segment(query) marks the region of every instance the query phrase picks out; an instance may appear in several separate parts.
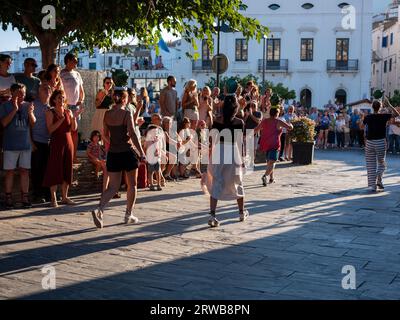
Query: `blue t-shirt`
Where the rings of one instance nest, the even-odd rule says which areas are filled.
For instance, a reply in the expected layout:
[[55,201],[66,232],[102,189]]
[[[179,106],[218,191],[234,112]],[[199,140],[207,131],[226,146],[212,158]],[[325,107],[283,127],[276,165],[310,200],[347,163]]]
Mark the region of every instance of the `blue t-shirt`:
[[357,129],[359,128],[357,122],[358,121],[360,120],[360,116],[355,114],[352,114],[350,118],[351,122],[351,128],[353,129]]
[[309,115],[309,119],[314,120],[312,121],[316,121],[318,118],[318,113],[312,113]]
[[330,120],[328,116],[323,116],[321,119],[320,123],[321,127],[328,129],[330,122]]
[[48,132],[46,121],[46,112],[49,108],[49,105],[45,104],[44,104],[38,99],[33,102],[34,104],[34,113],[36,120],[36,122],[32,129],[32,137],[33,141],[46,144],[49,143],[50,137],[49,133]]
[[[6,151],[23,151],[31,149],[30,136],[29,124],[28,111],[29,103],[23,102],[19,110],[9,124],[4,128],[3,143],[3,149]],[[0,119],[2,119],[12,112],[13,108],[12,103],[13,102],[9,101],[0,106]]]

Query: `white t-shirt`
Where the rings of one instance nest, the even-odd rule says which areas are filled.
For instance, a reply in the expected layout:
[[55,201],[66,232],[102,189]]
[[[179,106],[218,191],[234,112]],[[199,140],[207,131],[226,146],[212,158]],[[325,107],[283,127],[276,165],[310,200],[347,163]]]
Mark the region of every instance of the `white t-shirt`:
[[77,71],[73,70],[69,72],[64,69],[63,69],[60,74],[66,96],[67,104],[70,105],[77,105],[75,104],[79,101],[80,93],[80,87],[83,83],[81,76]]
[[[10,96],[10,92],[9,90],[12,84],[16,83],[15,77],[12,75],[10,75],[7,77],[0,76],[0,95],[3,96]],[[8,90],[8,93],[6,94],[3,93],[4,90]]]

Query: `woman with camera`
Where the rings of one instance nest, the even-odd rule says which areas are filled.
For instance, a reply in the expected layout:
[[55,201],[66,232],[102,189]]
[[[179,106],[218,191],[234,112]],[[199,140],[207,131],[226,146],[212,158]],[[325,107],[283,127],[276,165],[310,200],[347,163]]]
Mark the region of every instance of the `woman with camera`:
[[202,89],[199,99],[199,121],[205,121],[208,127],[210,127],[212,123],[212,104],[213,102],[211,96],[211,92],[210,88],[207,86]]
[[190,127],[192,130],[196,130],[199,119],[199,101],[197,89],[197,81],[192,79],[187,82],[184,92],[182,100],[182,109],[185,117],[190,120]]

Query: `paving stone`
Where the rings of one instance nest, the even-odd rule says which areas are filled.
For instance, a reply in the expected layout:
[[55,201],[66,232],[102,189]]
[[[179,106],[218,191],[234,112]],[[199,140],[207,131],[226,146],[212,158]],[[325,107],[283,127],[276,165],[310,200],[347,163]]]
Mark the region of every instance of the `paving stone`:
[[[278,300],[283,299],[400,299],[399,263],[400,259],[400,210],[398,178],[400,163],[395,157],[388,158],[388,169],[384,178],[388,192],[372,195],[365,192],[366,177],[363,154],[357,151],[316,151],[316,163],[311,166],[295,166],[278,163],[275,184],[264,189],[259,183],[265,165],[257,165],[256,170],[243,178],[246,189],[246,206],[251,215],[245,223],[238,222],[236,203],[232,202],[220,202],[217,213],[222,223],[219,229],[209,229],[207,225],[209,199],[200,192],[199,179],[168,184],[160,194],[140,189],[135,212],[141,220],[140,225],[122,226],[125,197],[111,202],[105,213],[105,228],[99,232],[94,228],[89,211],[97,205],[99,194],[82,195],[75,198],[79,205],[56,210],[43,206],[35,206],[30,211],[14,210],[0,212],[0,299],[234,299]],[[55,266],[57,274],[57,290],[46,291],[41,288],[41,268],[48,264]],[[356,268],[357,290],[341,289],[342,269],[347,264]]]

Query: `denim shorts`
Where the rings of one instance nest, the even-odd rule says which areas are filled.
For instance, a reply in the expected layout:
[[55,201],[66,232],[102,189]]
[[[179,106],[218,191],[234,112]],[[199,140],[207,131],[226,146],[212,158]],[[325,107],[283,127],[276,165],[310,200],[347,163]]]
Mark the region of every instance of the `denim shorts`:
[[279,158],[279,150],[275,149],[271,150],[270,150],[266,152],[266,160],[269,161],[277,161]]
[[149,172],[158,172],[160,169],[160,162],[157,162],[155,163],[147,165],[149,166]]
[[3,164],[4,170],[13,170],[17,168],[30,169],[31,167],[31,150],[19,151],[9,151],[5,150],[3,155],[4,159]]

